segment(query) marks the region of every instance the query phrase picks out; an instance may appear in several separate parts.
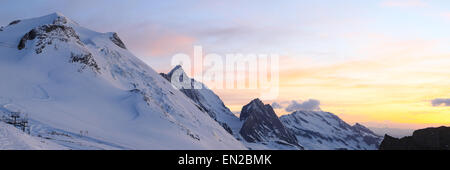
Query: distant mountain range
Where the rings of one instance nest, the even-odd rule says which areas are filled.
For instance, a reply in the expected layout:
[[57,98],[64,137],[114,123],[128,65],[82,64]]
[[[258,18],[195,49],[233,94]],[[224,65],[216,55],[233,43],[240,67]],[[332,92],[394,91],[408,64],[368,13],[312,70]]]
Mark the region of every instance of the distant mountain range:
[[394,137],[399,138],[407,136],[411,136],[414,130],[415,129],[405,129],[395,128],[391,128],[384,126],[386,127],[375,127],[371,126],[373,127],[367,127],[375,133],[378,134],[389,134],[389,135]]
[[[188,77],[181,66],[177,66],[167,74],[159,73],[169,81],[173,80],[189,80],[191,85],[188,89],[180,89],[183,93],[194,101],[203,110],[232,134],[246,146],[251,149],[290,149],[331,150],[339,149],[358,150],[376,150],[383,137],[381,137],[362,125],[357,123],[353,126],[349,125],[332,113],[319,111],[297,111],[279,118],[270,105],[265,105],[260,99],[255,99],[243,107],[238,118],[226,107],[218,96],[212,91],[202,84],[203,89],[194,89],[194,84],[199,82]],[[180,77],[172,77],[176,75]]]
[[[17,143],[22,138],[24,145],[8,145],[7,149],[141,149],[241,149],[334,150],[338,149],[361,150],[376,150],[382,138],[359,123],[351,126],[332,113],[320,111],[296,111],[288,115],[278,117],[271,105],[265,104],[259,99],[254,99],[242,108],[239,117],[235,116],[215,93],[202,84],[203,89],[174,89],[170,82],[176,74],[180,80],[190,80],[192,85],[200,83],[188,77],[181,66],[177,66],[167,74],[163,73],[159,74],[132,54],[117,33],[100,33],[81,26],[58,12],[41,17],[14,21],[0,29],[0,79],[4,80],[0,85],[0,116],[7,116],[12,113],[18,113],[28,117],[31,128],[30,134],[13,131],[10,125],[2,123],[8,130],[0,131],[0,140]],[[49,146],[36,145],[39,140],[48,142]],[[4,135],[12,133],[21,133],[17,135]]]

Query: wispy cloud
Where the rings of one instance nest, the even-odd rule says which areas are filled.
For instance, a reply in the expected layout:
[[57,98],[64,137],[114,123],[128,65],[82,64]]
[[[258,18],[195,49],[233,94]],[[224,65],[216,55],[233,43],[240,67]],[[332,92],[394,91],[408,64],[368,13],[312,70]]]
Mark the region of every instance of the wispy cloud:
[[302,111],[319,111],[321,110],[320,105],[320,100],[310,99],[309,100],[303,101],[298,101],[294,100],[287,102],[289,101],[284,101],[279,103],[277,102],[272,103],[272,107],[275,109],[283,109],[287,112]]
[[445,99],[443,98],[437,98],[439,99],[435,99],[431,101],[431,102],[434,107],[443,106],[450,106],[450,98]]
[[275,109],[282,109],[283,107],[278,103],[277,102],[273,102],[271,106]]

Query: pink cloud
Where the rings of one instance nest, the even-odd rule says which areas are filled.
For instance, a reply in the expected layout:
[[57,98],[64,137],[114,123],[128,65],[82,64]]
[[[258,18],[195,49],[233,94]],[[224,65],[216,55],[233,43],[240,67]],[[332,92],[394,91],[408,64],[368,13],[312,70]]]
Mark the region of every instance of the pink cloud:
[[130,50],[136,53],[136,55],[144,57],[165,57],[173,55],[177,53],[187,53],[192,51],[193,46],[197,39],[193,36],[183,33],[177,30],[172,29],[159,25],[144,24],[140,25],[136,25],[131,29],[125,29],[123,35],[127,36],[124,38],[130,48]]
[[163,56],[172,55],[177,53],[184,52],[189,49],[192,48],[195,41],[195,38],[190,36],[175,34],[167,34],[165,35],[159,36],[152,40],[146,43],[145,45],[149,55],[154,56]]

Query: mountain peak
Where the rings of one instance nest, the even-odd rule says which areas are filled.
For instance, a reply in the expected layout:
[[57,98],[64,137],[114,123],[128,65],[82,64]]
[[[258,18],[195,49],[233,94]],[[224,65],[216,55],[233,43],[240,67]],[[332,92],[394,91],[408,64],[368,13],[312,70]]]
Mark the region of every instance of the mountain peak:
[[165,73],[161,73],[159,74],[167,80],[171,82],[172,78],[175,73],[179,78],[180,83],[183,79],[184,78],[190,79],[187,75],[183,69],[181,65],[176,65],[171,71],[166,74]]
[[180,70],[184,73],[185,73],[181,65],[177,65],[167,74],[171,76],[175,71]]
[[240,120],[244,122],[240,131],[240,133],[245,140],[252,143],[264,142],[268,142],[283,143],[284,145],[288,145],[302,148],[298,145],[297,140],[293,134],[288,130],[284,126],[270,105],[266,105],[259,99],[254,99],[248,104],[243,107],[240,116]]
[[61,17],[66,18],[66,16],[59,12],[54,12],[50,14],[49,14],[43,17],[51,17],[56,18]]
[[260,104],[264,105],[262,101],[258,98],[255,99],[250,102],[252,104],[256,104],[260,105]]
[[69,24],[78,25],[78,24],[61,13],[59,12],[55,12],[41,17],[38,17],[38,19],[43,21],[42,24],[46,23],[47,24],[64,25]]
[[266,109],[263,102],[259,99],[257,98],[253,100],[248,104],[243,107],[240,115],[240,119],[241,121],[247,119],[251,114],[258,113],[266,113]]

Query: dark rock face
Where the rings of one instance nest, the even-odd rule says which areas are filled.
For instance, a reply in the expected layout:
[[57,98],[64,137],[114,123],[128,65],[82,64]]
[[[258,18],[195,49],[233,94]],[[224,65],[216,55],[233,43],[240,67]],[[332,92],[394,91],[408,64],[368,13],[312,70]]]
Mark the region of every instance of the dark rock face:
[[110,38],[111,41],[119,47],[125,49],[127,49],[125,45],[121,39],[119,37],[117,33],[113,33],[111,37]]
[[35,29],[32,30],[24,35],[21,39],[18,46],[18,49],[21,50],[26,47],[25,46],[25,45],[28,40],[34,40],[36,37],[37,33]]
[[63,25],[58,25],[50,24],[48,25],[44,25],[33,29],[24,35],[21,39],[18,45],[18,49],[20,50],[24,49],[28,40],[33,40],[37,38],[36,48],[35,50],[37,54],[42,53],[43,49],[48,45],[49,45],[53,44],[55,40],[58,40],[64,42],[68,42],[72,37],[78,44],[83,45],[78,36],[73,28]]
[[255,99],[245,106],[243,108],[240,115],[240,120],[244,122],[240,131],[240,133],[245,140],[249,142],[263,142],[269,140],[274,140],[280,143],[290,144],[292,145],[299,146],[298,142],[296,138],[281,122],[270,105],[264,105],[259,99]]
[[[17,47],[19,51],[25,48],[28,41],[34,40],[33,43],[36,54],[42,53],[45,48],[49,46],[54,45],[55,50],[57,48],[56,44],[59,42],[67,42],[71,41],[76,43],[81,46],[84,46],[75,30],[71,27],[66,25],[68,22],[66,18],[61,16],[59,16],[54,19],[53,24],[48,24],[37,27],[31,30],[22,37]],[[99,72],[100,69],[92,54],[86,51],[79,54],[72,53],[70,57],[70,62],[75,63],[79,63],[83,64],[79,72],[88,67],[94,71]]]
[[9,27],[11,25],[13,25],[17,24],[21,22],[21,20],[14,20],[16,21],[11,21],[13,22],[9,23]]
[[92,68],[93,70],[98,72],[100,69],[96,62],[93,58],[92,54],[91,53],[76,55],[72,53],[71,56],[71,61],[69,62],[75,62],[82,63],[83,65],[80,71],[88,67]]
[[437,128],[428,128],[414,131],[413,135],[399,139],[386,135],[380,146],[379,150],[450,150],[450,127],[441,127]]

